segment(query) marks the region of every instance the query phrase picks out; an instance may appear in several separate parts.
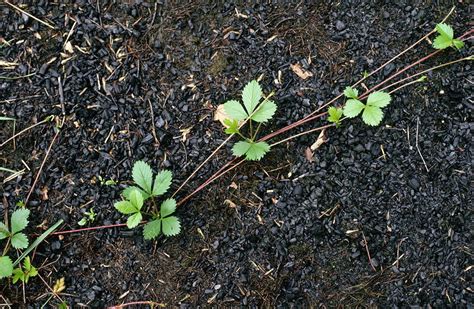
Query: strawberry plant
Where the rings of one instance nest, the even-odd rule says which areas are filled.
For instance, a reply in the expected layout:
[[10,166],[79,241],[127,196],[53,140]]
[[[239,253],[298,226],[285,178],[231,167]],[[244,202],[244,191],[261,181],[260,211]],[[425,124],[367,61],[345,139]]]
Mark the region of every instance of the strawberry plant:
[[436,25],[436,30],[438,34],[433,43],[433,47],[436,49],[445,49],[449,47],[452,47],[458,50],[462,48],[464,46],[464,42],[458,39],[454,39],[454,32],[452,27],[444,23],[440,23]]
[[[146,163],[142,161],[137,161],[134,165],[132,171],[132,177],[136,185],[128,187],[121,193],[125,199],[114,204],[114,207],[121,213],[129,216],[127,220],[127,226],[131,229],[137,227],[143,219],[144,215],[152,219],[145,225],[143,233],[145,239],[153,239],[162,233],[166,236],[173,236],[179,234],[181,229],[179,219],[174,216],[170,216],[176,211],[176,201],[172,198],[164,200],[161,204],[159,211],[154,198],[165,194],[168,190],[172,181],[172,172],[164,170],[157,174],[153,181],[153,173],[151,167]],[[144,205],[147,200],[151,201],[150,206],[144,209]]]
[[13,270],[13,280],[12,278],[13,283],[15,283],[19,280],[23,282],[24,283],[28,283],[30,277],[33,277],[39,274],[38,273],[37,268],[32,265],[29,257],[26,257],[23,262],[23,267],[19,267]]
[[391,101],[391,97],[388,93],[380,91],[374,92],[369,95],[365,104],[359,99],[358,94],[358,90],[351,87],[346,87],[344,94],[348,99],[343,109],[343,113],[345,117],[352,118],[356,118],[362,111],[362,119],[366,124],[371,126],[375,126],[379,125],[383,118],[383,113],[382,108],[386,107]]
[[[225,120],[224,123],[227,127],[225,131],[226,134],[235,134],[243,138],[233,146],[232,151],[235,156],[245,156],[246,160],[260,160],[270,149],[270,145],[264,141],[258,142],[256,141],[261,125],[271,119],[276,111],[277,107],[275,103],[265,98],[262,102],[262,90],[256,79],[245,85],[242,95],[243,104],[235,100],[231,100],[224,103],[224,107],[226,114],[231,118]],[[244,136],[241,129],[241,125],[248,122],[249,126],[249,136]],[[258,123],[257,127],[254,131],[253,122]]]

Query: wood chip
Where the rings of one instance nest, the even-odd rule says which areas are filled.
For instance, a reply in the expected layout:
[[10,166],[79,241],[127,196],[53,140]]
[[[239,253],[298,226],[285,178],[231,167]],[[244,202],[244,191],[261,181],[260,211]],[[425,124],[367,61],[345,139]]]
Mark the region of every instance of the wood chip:
[[316,141],[312,146],[311,144],[311,151],[315,151],[317,149],[323,144],[327,142],[327,139],[325,135],[325,129],[323,129],[320,133]]
[[301,67],[302,66],[298,63],[294,64],[291,64],[290,67],[294,73],[300,77],[301,79],[305,80],[308,78],[313,76],[313,73]]

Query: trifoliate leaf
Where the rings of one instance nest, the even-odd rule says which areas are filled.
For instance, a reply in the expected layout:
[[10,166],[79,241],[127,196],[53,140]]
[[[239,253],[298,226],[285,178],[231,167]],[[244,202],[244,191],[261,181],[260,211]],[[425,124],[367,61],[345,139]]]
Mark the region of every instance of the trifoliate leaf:
[[114,204],[114,206],[120,213],[125,214],[132,214],[137,212],[137,209],[128,201],[119,201]]
[[20,280],[24,282],[25,280],[25,275],[23,271],[19,268],[17,268],[13,270],[12,275],[12,281],[14,285],[19,280]]
[[161,232],[161,219],[157,219],[147,223],[144,227],[143,234],[145,239],[149,240],[154,238],[158,236]]
[[165,218],[161,220],[162,222],[162,231],[164,235],[169,236],[173,236],[179,234],[181,229],[180,223],[177,217],[173,216],[171,216]]
[[148,199],[150,196],[151,195],[147,193],[140,188],[136,186],[132,186],[128,187],[122,191],[122,195],[127,199],[129,200],[130,199],[130,195],[132,191],[137,190],[141,193],[144,200]]
[[456,39],[453,39],[452,44],[453,42],[454,47],[459,50],[464,46],[464,42],[460,40]]
[[233,120],[228,119],[224,120],[224,125],[225,123],[228,127],[225,129],[225,133],[228,134],[235,134],[239,132],[238,123],[238,121],[234,119],[234,120]]
[[3,256],[1,257],[0,258],[0,279],[3,278],[11,276],[13,271],[13,264],[11,260],[8,256]]
[[343,112],[346,117],[353,118],[355,117],[364,109],[365,105],[361,102],[359,100],[351,99],[347,101],[343,109]]
[[367,105],[380,107],[381,108],[386,106],[390,103],[391,99],[391,97],[388,93],[382,92],[375,92],[371,94],[370,94],[367,100]]
[[259,160],[270,150],[270,146],[265,142],[258,142],[256,143],[252,143],[246,153],[246,159],[249,160]]
[[353,88],[349,86],[347,86],[344,91],[343,93],[347,98],[356,99],[358,98],[358,90]]
[[166,200],[161,204],[160,210],[160,214],[161,218],[163,218],[170,215],[176,211],[176,200],[171,198]]
[[11,233],[14,234],[25,229],[28,223],[28,217],[30,213],[31,212],[27,209],[23,208],[17,210],[12,213],[11,220]]
[[271,101],[264,101],[257,109],[257,111],[252,115],[251,119],[257,122],[265,122],[271,119],[276,111],[277,107],[275,103]]
[[137,161],[134,165],[132,171],[132,177],[135,183],[141,187],[145,192],[151,195],[152,193],[152,170],[150,166],[146,163],[143,161]]
[[262,96],[262,90],[260,86],[256,80],[253,80],[247,84],[244,88],[242,95],[242,98],[243,102],[248,114],[250,114],[254,111],[260,100]]
[[127,219],[127,227],[131,229],[135,227],[141,222],[142,218],[142,214],[139,212],[138,212],[134,214]]
[[14,248],[19,249],[24,249],[28,247],[28,241],[27,236],[23,233],[15,233],[11,238],[11,243]]
[[440,35],[436,37],[433,42],[433,47],[436,49],[445,49],[451,46],[453,42],[454,41],[450,38],[445,36]]
[[342,108],[338,108],[331,106],[328,110],[328,121],[334,123],[338,124],[343,113],[343,112]]
[[0,222],[0,240],[3,239],[8,238],[10,234],[8,230],[6,225],[2,222]]
[[130,202],[137,211],[138,211],[142,208],[143,204],[143,198],[141,194],[138,190],[135,190],[130,193]]
[[453,39],[454,35],[454,32],[452,27],[444,23],[438,23],[435,28],[436,28],[437,32],[442,36],[444,36],[450,39]]
[[224,103],[224,109],[227,115],[232,119],[238,120],[238,121],[246,119],[248,116],[247,112],[245,110],[242,105],[237,101],[235,100],[231,100]]
[[380,107],[373,106],[367,105],[369,106],[366,106],[362,115],[362,118],[364,122],[368,125],[373,126],[379,125],[383,118],[383,113]]
[[166,170],[159,172],[155,177],[155,179],[153,187],[153,194],[154,196],[158,196],[163,194],[166,193],[170,186],[172,182],[172,172],[167,170]]
[[251,146],[252,145],[248,142],[244,141],[239,141],[233,146],[232,151],[235,156],[243,156],[248,151]]

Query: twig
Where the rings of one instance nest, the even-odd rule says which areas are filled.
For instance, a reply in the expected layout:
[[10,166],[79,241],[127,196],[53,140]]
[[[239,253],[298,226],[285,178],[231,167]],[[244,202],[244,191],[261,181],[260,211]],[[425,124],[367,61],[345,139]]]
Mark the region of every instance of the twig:
[[30,77],[36,75],[36,72],[32,73],[26,75],[11,77],[4,76],[0,76],[0,79],[9,80],[14,80]]
[[416,131],[415,142],[417,150],[422,160],[424,165],[427,172],[429,172],[429,170],[423,156],[419,147],[419,117],[417,117],[417,122]]
[[53,145],[57,138],[60,132],[60,130],[57,130],[50,144],[43,160],[38,171],[32,186],[25,200],[25,205],[27,205],[30,197],[42,172],[42,170],[47,159],[49,155]]
[[161,304],[153,301],[134,301],[136,302],[131,302],[119,305],[113,306],[108,307],[108,309],[120,309],[128,306],[139,305],[149,305],[153,307],[154,306],[166,307],[166,305],[165,304]]
[[370,264],[373,270],[376,271],[376,269],[373,264],[372,261],[370,253],[367,242],[364,232],[361,230],[362,232],[363,240],[366,251],[368,258]]
[[46,22],[43,21],[27,12],[12,4],[6,0],[5,1],[5,3],[9,5],[15,9],[28,16],[39,22],[44,25],[54,30],[55,28],[55,27]]
[[148,98],[148,100],[150,111],[152,126],[152,134],[154,138],[156,146],[160,144],[156,134],[155,124],[154,117],[153,108],[150,100]]

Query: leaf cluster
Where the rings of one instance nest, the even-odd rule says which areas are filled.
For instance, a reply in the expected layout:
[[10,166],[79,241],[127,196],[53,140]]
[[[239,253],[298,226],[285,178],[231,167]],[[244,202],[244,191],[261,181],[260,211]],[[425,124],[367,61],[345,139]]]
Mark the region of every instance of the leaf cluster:
[[[231,100],[224,103],[224,109],[226,113],[230,118],[225,120],[224,123],[227,127],[224,133],[231,134],[236,134],[242,137],[243,140],[238,142],[233,146],[232,151],[235,156],[244,156],[248,160],[259,160],[270,150],[270,146],[265,142],[256,142],[255,139],[261,124],[271,120],[276,111],[277,107],[275,103],[267,99],[262,100],[262,89],[257,81],[253,80],[246,85],[242,93],[242,98],[243,104],[235,100]],[[239,124],[243,121],[248,121],[250,126],[250,137],[246,137],[242,134]],[[259,123],[257,130],[253,133],[252,122]]]
[[348,99],[343,109],[343,113],[345,117],[352,118],[356,118],[362,111],[362,119],[366,124],[371,126],[375,126],[379,125],[383,118],[383,113],[382,109],[388,105],[391,101],[391,97],[388,93],[379,91],[370,94],[367,99],[366,104],[361,101],[358,96],[358,90],[351,87],[346,87],[344,94]]
[[[8,222],[0,222],[0,240],[7,239],[7,243],[6,248],[7,249],[10,244],[13,248],[18,249],[24,249],[28,247],[28,238],[22,231],[27,227],[28,223],[28,218],[30,214],[30,210],[22,208],[13,212],[10,219],[10,227],[7,226]],[[5,255],[9,250],[5,250],[4,255],[0,257],[0,278],[8,277],[12,275],[13,271],[13,263],[9,256]]]
[[127,226],[131,229],[139,225],[145,215],[151,216],[152,220],[145,225],[143,233],[145,239],[153,239],[162,233],[167,236],[173,236],[179,234],[181,228],[179,220],[176,216],[170,216],[176,211],[176,201],[171,198],[162,202],[159,210],[155,208],[149,213],[144,212],[143,207],[146,200],[151,199],[155,206],[154,198],[165,194],[168,190],[172,181],[172,173],[169,171],[161,171],[153,178],[153,173],[151,167],[146,163],[142,161],[136,161],[132,170],[132,177],[136,185],[128,187],[121,193],[125,199],[114,204],[114,207],[121,213],[129,216],[127,220]]

